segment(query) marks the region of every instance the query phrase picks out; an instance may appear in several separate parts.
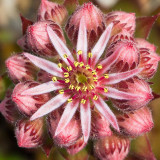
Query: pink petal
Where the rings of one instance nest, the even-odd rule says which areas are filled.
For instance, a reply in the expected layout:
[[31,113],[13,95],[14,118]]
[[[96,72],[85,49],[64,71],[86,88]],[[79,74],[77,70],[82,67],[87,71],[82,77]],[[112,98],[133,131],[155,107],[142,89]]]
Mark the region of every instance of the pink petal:
[[97,62],[103,53],[105,49],[107,44],[110,37],[111,31],[112,31],[113,23],[112,23],[109,25],[108,26],[101,36],[100,38],[92,50],[93,58],[92,63],[93,67]]
[[79,101],[74,101],[70,103],[68,103],[65,107],[65,109],[61,118],[58,124],[57,128],[55,132],[55,136],[57,136],[61,131],[65,129],[65,128],[68,124],[74,115],[78,107],[79,103]]
[[120,45],[115,51],[115,52],[108,57],[106,58],[102,61],[99,63],[104,67],[97,73],[99,74],[103,74],[108,70],[109,70],[112,65],[116,62],[119,57],[119,56],[123,51],[123,47],[124,49],[123,45]]
[[32,55],[28,53],[24,53],[25,56],[35,65],[41,69],[51,74],[59,77],[63,77],[62,72],[63,71],[59,68],[58,68],[57,64],[54,63],[49,61],[42,58],[40,58],[36,56]]
[[131,93],[129,93],[117,90],[117,89],[109,87],[107,87],[108,91],[107,93],[103,92],[102,94],[105,96],[116,99],[121,99],[119,100],[123,99],[127,100],[140,98],[140,95]]
[[117,131],[119,131],[119,127],[117,121],[117,120],[114,114],[110,109],[108,106],[100,96],[98,99],[99,100],[93,101],[95,105],[95,106],[97,109],[109,122]]
[[64,59],[64,55],[67,54],[69,59],[72,61],[74,61],[74,59],[71,53],[64,43],[57,35],[52,29],[52,28],[48,26],[47,29],[48,34],[53,46],[54,46],[57,51],[63,60],[68,66],[69,64],[69,63],[65,57]]
[[49,82],[44,83],[32,88],[28,89],[21,93],[21,95],[37,95],[46,93],[56,90],[63,88],[63,86],[58,82],[49,81]]
[[82,131],[84,138],[84,142],[87,142],[89,138],[90,134],[91,126],[91,114],[90,107],[90,103],[88,100],[85,104],[81,104],[80,109],[81,117],[81,121]]
[[142,71],[142,69],[140,68],[136,68],[138,69],[134,69],[126,72],[119,73],[109,74],[109,78],[104,80],[102,83],[105,85],[111,84],[115,84],[120,82],[121,81],[128,79],[136,75]]
[[[86,25],[84,17],[82,17],[80,23],[79,31],[78,35],[77,48],[77,52],[80,50],[82,51],[82,56],[85,63],[87,59],[87,34]],[[79,55],[77,54],[77,59],[79,59]]]
[[70,96],[65,94],[60,94],[56,96],[43,105],[34,113],[30,119],[30,120],[34,120],[43,116],[51,112],[59,107],[64,103],[65,103]]

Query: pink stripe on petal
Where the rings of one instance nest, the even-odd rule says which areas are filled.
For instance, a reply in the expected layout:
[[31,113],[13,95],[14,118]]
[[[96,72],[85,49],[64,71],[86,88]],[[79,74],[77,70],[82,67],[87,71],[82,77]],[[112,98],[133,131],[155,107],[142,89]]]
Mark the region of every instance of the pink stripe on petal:
[[56,90],[63,88],[64,86],[58,82],[49,81],[49,82],[44,83],[32,88],[26,90],[21,93],[21,95],[38,95],[50,92]]
[[48,26],[47,29],[48,34],[53,46],[54,46],[60,56],[67,65],[69,65],[69,63],[65,57],[64,59],[64,54],[67,54],[69,59],[70,59],[73,63],[74,59],[71,53],[64,43],[57,35],[51,28],[51,27]]
[[105,85],[111,84],[115,84],[120,82],[121,81],[128,79],[136,75],[142,71],[142,69],[140,68],[136,68],[138,69],[134,69],[126,72],[119,73],[109,74],[109,78],[104,80],[102,83]]
[[119,128],[118,123],[116,117],[109,107],[100,96],[98,99],[99,100],[93,101],[95,105],[95,106],[97,109],[109,122],[118,132],[119,130]]
[[81,104],[80,108],[81,120],[82,131],[84,138],[84,142],[87,142],[89,138],[90,134],[91,126],[91,118],[90,103],[88,99],[87,102],[85,104]]
[[41,69],[45,71],[46,71],[46,72],[59,77],[63,77],[62,70],[59,68],[58,68],[57,64],[54,63],[50,61],[46,60],[42,58],[40,58],[36,56],[32,55],[28,53],[24,53],[25,56],[35,65]]
[[102,61],[99,63],[104,67],[100,70],[99,70],[98,74],[101,75],[99,74],[103,74],[108,70],[109,70],[112,65],[116,62],[119,57],[120,53],[123,52],[123,47],[124,49],[123,45],[120,45],[115,51],[115,52],[108,57],[106,58]]
[[111,34],[112,29],[113,25],[113,23],[112,23],[109,25],[108,26],[101,36],[100,38],[92,50],[93,57],[92,58],[92,65],[94,66],[97,62],[103,53],[105,49]]
[[58,124],[57,128],[55,132],[55,136],[56,136],[62,131],[63,131],[70,121],[74,115],[79,105],[79,101],[76,101],[76,100],[72,102],[67,104],[65,107],[65,109]]
[[60,94],[56,96],[43,105],[34,113],[30,119],[30,120],[34,120],[43,116],[51,112],[59,107],[64,103],[65,103],[70,96],[65,94]]
[[[87,36],[86,23],[84,17],[82,17],[80,23],[79,31],[78,35],[77,48],[77,52],[80,50],[82,51],[82,56],[85,63],[87,60]],[[79,56],[77,53],[77,59],[79,60]]]
[[134,94],[121,91],[118,90],[114,88],[108,87],[107,86],[108,92],[107,93],[103,92],[100,92],[105,96],[106,96],[110,98],[118,99],[122,100],[121,99],[127,100],[140,98],[141,97],[137,94]]

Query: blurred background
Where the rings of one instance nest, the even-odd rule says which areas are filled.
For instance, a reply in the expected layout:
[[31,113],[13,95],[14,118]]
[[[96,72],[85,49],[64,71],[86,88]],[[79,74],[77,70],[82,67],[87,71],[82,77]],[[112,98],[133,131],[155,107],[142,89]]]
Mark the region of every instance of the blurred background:
[[[21,52],[21,49],[17,46],[16,42],[22,35],[21,27],[21,23],[19,15],[21,13],[25,17],[31,20],[36,21],[36,14],[41,0],[0,0],[0,75],[6,72],[5,65],[5,60],[11,55],[15,52]],[[22,149],[17,146],[16,140],[14,134],[13,127],[8,124],[7,123],[4,118],[0,114],[0,160],[45,160],[46,158],[44,153],[39,149],[34,150],[30,150]],[[160,0],[93,0],[95,1],[90,0],[95,4],[102,9],[106,13],[110,11],[118,10],[130,12],[135,12],[137,17],[142,16],[150,16],[155,15],[160,12]],[[155,125],[151,132],[148,134],[152,149],[157,159],[160,159],[160,98],[155,100],[151,103],[149,105],[152,110]],[[155,23],[148,40],[153,43],[157,46],[157,53],[160,54],[160,17]],[[143,135],[137,139],[133,140],[131,148],[131,154],[143,152],[145,148],[145,143]],[[160,65],[155,77],[151,80],[153,83],[152,88],[155,93],[160,94]],[[52,160],[64,159],[63,156],[53,149],[52,154],[55,155],[48,158]],[[76,158],[72,157],[68,158],[68,160],[72,159],[82,160],[82,154],[85,160],[86,151],[82,151]],[[56,2],[63,3],[63,0],[56,0]],[[4,90],[3,86],[0,86],[0,90]],[[80,3],[87,1],[88,0],[81,0]],[[92,156],[88,159],[94,159]]]

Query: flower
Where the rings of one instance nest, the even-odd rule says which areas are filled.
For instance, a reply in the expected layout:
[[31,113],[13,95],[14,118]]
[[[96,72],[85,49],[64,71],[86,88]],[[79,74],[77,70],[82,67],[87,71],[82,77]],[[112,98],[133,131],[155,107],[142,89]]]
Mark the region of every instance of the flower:
[[[105,15],[96,7],[90,2],[78,7],[68,20],[65,27],[66,32],[73,46],[73,51],[67,47],[68,41],[64,39],[62,27],[57,24],[61,24],[67,15],[67,12],[64,5],[59,5],[46,0],[42,0],[38,13],[38,21],[34,23],[28,20],[23,18],[23,36],[17,43],[26,51],[11,57],[5,62],[10,76],[16,85],[15,86],[10,100],[20,112],[22,116],[20,119],[11,114],[12,121],[17,122],[16,136],[19,146],[29,148],[38,147],[42,144],[45,150],[46,145],[42,135],[46,134],[43,128],[49,132],[54,144],[61,147],[65,147],[69,154],[75,154],[84,148],[90,139],[94,139],[95,153],[100,159],[122,159],[128,154],[129,150],[130,137],[135,137],[145,133],[151,130],[153,126],[152,114],[146,105],[153,99],[152,90],[149,84],[146,80],[150,79],[155,73],[160,59],[156,52],[156,47],[143,39],[134,38],[136,14],[117,11],[109,13]],[[8,108],[6,107],[7,95],[0,105],[0,112],[7,118]],[[33,128],[37,130],[36,135],[31,133]],[[28,123],[32,127],[28,130],[25,129]],[[60,16],[58,10],[60,9],[64,13]],[[33,51],[37,56],[26,52]],[[118,111],[113,110],[114,106]],[[46,122],[48,127],[44,127]],[[111,101],[113,105],[109,105]],[[38,56],[43,56],[44,58]]]

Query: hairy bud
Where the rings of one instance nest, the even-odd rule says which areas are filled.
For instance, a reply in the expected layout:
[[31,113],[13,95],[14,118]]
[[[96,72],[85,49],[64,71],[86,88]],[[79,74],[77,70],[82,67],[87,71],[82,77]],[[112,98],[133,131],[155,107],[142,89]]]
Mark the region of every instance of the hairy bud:
[[41,0],[41,3],[39,8],[37,17],[38,21],[49,20],[53,21],[61,25],[64,21],[65,20],[67,15],[67,11],[65,7],[62,5],[60,5],[56,3],[50,2],[47,0]]
[[118,137],[114,135],[112,136],[108,136],[105,138],[97,140],[94,145],[94,151],[97,157],[102,160],[120,160],[124,159],[127,155],[129,151],[129,148],[130,142],[128,138]]
[[39,85],[39,83],[38,82],[30,81],[25,81],[27,82],[20,83],[15,86],[14,91],[13,89],[12,99],[17,105],[19,110],[26,115],[30,116],[38,110],[38,108],[39,108],[50,99],[50,95],[49,93],[38,95],[22,95],[23,91],[24,91],[31,88]]
[[40,146],[42,144],[43,134],[43,121],[42,119],[38,119],[33,121],[25,120],[21,120],[17,123],[17,127],[16,128],[15,133],[19,147],[30,148],[34,148]]
[[119,115],[117,118],[119,125],[122,131],[126,134],[133,136],[139,136],[144,133],[148,132],[153,128],[153,124],[152,115],[148,107],[143,107],[143,108],[130,112],[122,114],[124,115]]

